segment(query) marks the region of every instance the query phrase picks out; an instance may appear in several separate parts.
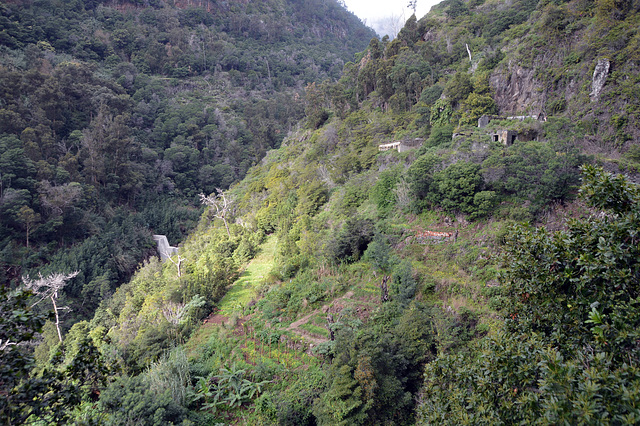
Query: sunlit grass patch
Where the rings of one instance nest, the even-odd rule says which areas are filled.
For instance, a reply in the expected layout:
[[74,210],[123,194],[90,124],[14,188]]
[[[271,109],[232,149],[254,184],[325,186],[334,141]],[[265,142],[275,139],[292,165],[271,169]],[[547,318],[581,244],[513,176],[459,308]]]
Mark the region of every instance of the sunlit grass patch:
[[237,312],[241,312],[255,296],[258,288],[273,267],[273,263],[277,245],[277,239],[274,235],[270,235],[262,245],[258,254],[248,265],[240,277],[229,289],[220,302],[220,314],[229,316]]
[[315,335],[323,337],[328,338],[329,334],[326,328],[321,327],[314,324],[308,323],[301,325],[299,328],[304,330]]

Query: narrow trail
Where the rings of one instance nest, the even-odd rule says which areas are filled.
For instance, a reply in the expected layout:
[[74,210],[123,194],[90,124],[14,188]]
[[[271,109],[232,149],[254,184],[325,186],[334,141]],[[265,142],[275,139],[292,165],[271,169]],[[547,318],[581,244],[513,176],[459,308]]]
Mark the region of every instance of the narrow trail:
[[[258,288],[266,276],[273,267],[277,244],[276,236],[270,236],[260,248],[259,254],[248,264],[239,278],[231,285],[219,304],[220,308],[206,318],[202,326],[187,343],[188,352],[195,355],[198,348],[206,342],[218,326],[224,325],[234,314],[239,321],[236,328],[241,328],[243,321],[242,314],[247,305],[255,298]],[[312,318],[320,313],[325,314],[339,312],[346,303],[354,303],[350,300],[354,297],[353,291],[349,291],[341,297],[334,300],[329,304],[311,312],[289,325],[286,330],[301,336],[306,341],[314,345],[318,345],[328,341],[328,337],[321,336],[306,330],[301,327],[310,322]]]
[[291,324],[286,330],[291,331],[305,338],[305,340],[309,341],[317,345],[329,340],[325,338],[319,338],[318,336],[307,331],[299,328],[302,325],[308,323],[309,319],[319,312],[316,310]]
[[219,303],[220,309],[217,313],[227,316],[235,314],[242,313],[245,307],[255,298],[258,288],[273,267],[277,244],[277,239],[273,234],[261,245],[259,254],[251,260],[241,275],[229,288],[225,295]]
[[249,262],[239,278],[229,287],[227,292],[221,300],[219,304],[219,309],[212,313],[204,320],[203,324],[194,334],[189,340],[186,345],[189,353],[194,353],[200,345],[204,344],[214,332],[216,326],[221,326],[234,314],[241,314],[246,306],[253,300],[257,293],[257,289],[272,268],[275,256],[277,244],[277,238],[272,235],[260,246],[260,250],[256,257]]

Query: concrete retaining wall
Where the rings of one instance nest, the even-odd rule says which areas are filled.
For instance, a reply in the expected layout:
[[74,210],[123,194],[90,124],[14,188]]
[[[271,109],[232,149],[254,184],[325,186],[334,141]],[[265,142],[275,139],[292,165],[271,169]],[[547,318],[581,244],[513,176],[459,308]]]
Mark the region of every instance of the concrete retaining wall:
[[170,257],[178,253],[178,248],[176,247],[170,246],[167,237],[164,235],[153,235],[153,239],[157,242],[157,250],[160,257],[162,261],[166,261]]

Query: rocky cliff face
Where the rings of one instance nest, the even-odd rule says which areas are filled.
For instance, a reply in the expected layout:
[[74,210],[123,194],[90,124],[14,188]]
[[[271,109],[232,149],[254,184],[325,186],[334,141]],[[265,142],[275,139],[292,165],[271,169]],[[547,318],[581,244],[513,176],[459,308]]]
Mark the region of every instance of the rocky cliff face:
[[597,101],[604,86],[609,72],[610,67],[610,63],[608,59],[603,58],[598,60],[598,62],[594,70],[592,85],[592,90],[590,96],[592,101]]
[[525,112],[530,115],[538,115],[543,111],[544,105],[544,94],[541,84],[535,79],[535,70],[525,68],[510,61],[506,67],[500,67],[494,71],[489,81],[491,87],[494,92],[494,99],[499,109],[500,115],[514,115]]

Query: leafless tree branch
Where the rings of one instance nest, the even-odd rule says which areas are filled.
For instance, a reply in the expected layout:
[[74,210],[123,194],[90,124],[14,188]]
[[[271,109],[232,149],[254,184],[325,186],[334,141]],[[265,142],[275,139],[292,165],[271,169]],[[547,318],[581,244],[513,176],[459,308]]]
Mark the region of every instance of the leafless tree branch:
[[40,279],[34,280],[31,279],[27,276],[23,277],[23,282],[26,288],[32,290],[40,299],[31,306],[34,306],[47,298],[51,299],[56,319],[56,323],[55,324],[60,342],[63,341],[60,328],[60,312],[66,310],[70,310],[69,306],[57,306],[58,292],[63,289],[69,280],[79,274],[79,270],[68,274],[55,273],[45,277],[39,274]]
[[231,237],[227,221],[227,217],[229,213],[231,205],[233,201],[228,198],[224,192],[224,191],[219,188],[216,188],[217,195],[206,196],[202,193],[199,195],[202,203],[210,207],[210,211],[214,217],[223,220],[226,230],[230,239]]

